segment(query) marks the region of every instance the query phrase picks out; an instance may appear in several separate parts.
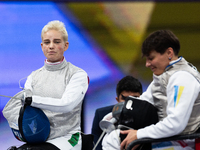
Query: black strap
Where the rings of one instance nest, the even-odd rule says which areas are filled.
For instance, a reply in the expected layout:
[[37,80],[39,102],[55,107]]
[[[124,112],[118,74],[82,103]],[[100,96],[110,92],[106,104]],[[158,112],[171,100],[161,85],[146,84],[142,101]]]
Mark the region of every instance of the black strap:
[[94,139],[94,135],[90,134],[85,134],[81,133],[82,141],[82,150],[92,150],[94,146],[93,143]]
[[22,125],[23,116],[25,109],[27,105],[23,105],[25,106],[22,106],[19,113],[18,124],[19,130],[23,139],[24,142],[27,142],[23,132]]
[[25,144],[21,146],[18,148],[16,149],[19,150],[61,150],[59,148],[52,144],[51,143],[45,142],[46,143],[36,144]]

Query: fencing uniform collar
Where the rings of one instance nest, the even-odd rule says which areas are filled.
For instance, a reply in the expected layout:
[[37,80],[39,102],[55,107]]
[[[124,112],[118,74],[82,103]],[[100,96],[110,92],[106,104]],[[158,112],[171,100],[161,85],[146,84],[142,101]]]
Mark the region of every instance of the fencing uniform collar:
[[51,71],[55,71],[63,69],[65,66],[66,68],[67,62],[65,58],[60,62],[51,63],[46,60],[45,59],[45,63],[44,66],[46,70]]
[[184,61],[184,58],[182,56],[180,57],[176,60],[170,62],[168,66],[167,65],[166,69],[173,65],[174,64],[182,60],[183,59]]

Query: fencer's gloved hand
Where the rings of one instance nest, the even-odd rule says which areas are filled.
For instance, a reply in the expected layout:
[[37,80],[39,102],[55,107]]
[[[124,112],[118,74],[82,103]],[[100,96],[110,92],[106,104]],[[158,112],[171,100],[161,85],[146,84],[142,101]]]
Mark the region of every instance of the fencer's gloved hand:
[[26,105],[24,104],[28,105],[31,105],[32,101],[32,94],[31,90],[23,90],[23,97],[21,103],[22,101],[22,105]]
[[25,100],[25,104],[30,106],[32,102],[32,97],[26,97]]

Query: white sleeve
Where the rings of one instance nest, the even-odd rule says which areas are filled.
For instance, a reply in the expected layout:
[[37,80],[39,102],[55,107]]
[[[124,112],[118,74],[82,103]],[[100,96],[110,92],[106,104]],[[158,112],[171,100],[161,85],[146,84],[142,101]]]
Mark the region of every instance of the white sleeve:
[[114,130],[110,133],[109,134],[107,133],[104,137],[102,141],[102,150],[120,150],[120,141],[121,143],[120,139],[119,134],[120,136],[120,131],[121,130],[118,129]]
[[200,91],[200,85],[193,75],[185,71],[180,71],[171,76],[169,80],[167,87],[167,97],[168,101],[167,110],[167,115],[168,115],[163,121],[159,121],[156,125],[152,125],[138,130],[137,135],[138,139],[143,138],[160,138],[167,137],[179,134],[180,133],[184,130],[188,122],[195,101]]
[[[86,72],[82,70],[79,70],[78,72],[74,74],[70,80],[68,85],[67,85],[65,90],[63,94],[61,99],[54,98],[48,97],[44,97],[33,95],[32,98],[32,102],[31,106],[43,109],[45,109],[56,112],[65,112],[65,113],[69,112],[77,106],[83,99],[88,88],[88,77]],[[27,82],[25,86],[27,89],[31,89],[31,76],[29,76]]]
[[110,121],[113,117],[113,116],[111,111],[110,113],[106,114],[101,121]]
[[32,79],[32,74],[30,74],[27,78],[26,83],[25,81],[24,89],[28,89],[32,91],[32,85],[31,87]]

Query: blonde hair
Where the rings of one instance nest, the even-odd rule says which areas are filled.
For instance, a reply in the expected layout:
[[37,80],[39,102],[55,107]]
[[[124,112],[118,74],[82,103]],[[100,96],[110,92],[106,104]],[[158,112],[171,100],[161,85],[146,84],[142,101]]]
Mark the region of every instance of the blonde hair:
[[43,41],[43,37],[44,33],[45,33],[50,30],[55,30],[61,32],[64,42],[68,41],[68,34],[65,27],[64,23],[60,21],[56,20],[52,21],[51,21],[46,24],[43,28],[41,34],[41,38]]

